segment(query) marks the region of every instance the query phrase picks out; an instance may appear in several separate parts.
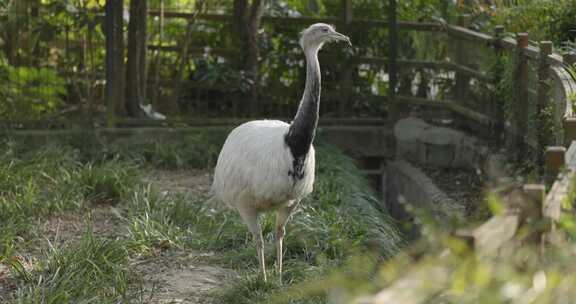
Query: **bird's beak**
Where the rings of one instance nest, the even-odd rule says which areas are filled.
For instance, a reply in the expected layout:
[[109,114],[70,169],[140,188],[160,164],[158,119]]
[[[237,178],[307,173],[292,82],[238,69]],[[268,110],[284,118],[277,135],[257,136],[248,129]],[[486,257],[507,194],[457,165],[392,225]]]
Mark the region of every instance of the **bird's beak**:
[[336,32],[335,31],[332,35],[333,42],[334,41],[341,41],[346,42],[349,47],[352,47],[352,45],[349,37],[340,33]]

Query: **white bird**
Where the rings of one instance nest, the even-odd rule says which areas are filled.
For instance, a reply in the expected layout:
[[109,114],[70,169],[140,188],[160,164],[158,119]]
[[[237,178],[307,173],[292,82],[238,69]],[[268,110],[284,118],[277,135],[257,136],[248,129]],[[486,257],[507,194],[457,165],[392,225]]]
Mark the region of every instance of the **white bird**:
[[266,280],[266,272],[264,256],[264,244],[258,218],[260,213],[273,210],[277,212],[275,228],[277,256],[276,270],[281,278],[282,270],[282,247],[286,223],[302,198],[312,192],[315,172],[315,153],[312,145],[318,121],[321,86],[321,79],[318,52],[326,42],[344,41],[351,45],[348,37],[335,31],[331,25],[319,23],[310,26],[301,33],[299,43],[305,54],[307,66],[305,89],[296,114],[291,124],[276,120],[258,120],[245,123],[235,128],[228,136],[220,153],[215,170],[212,188],[215,198],[237,210],[252,234],[255,242],[259,264],[264,280]]
[[146,116],[154,120],[166,120],[166,116],[164,114],[157,112],[153,109],[151,104],[145,105],[144,105],[140,103],[139,106]]

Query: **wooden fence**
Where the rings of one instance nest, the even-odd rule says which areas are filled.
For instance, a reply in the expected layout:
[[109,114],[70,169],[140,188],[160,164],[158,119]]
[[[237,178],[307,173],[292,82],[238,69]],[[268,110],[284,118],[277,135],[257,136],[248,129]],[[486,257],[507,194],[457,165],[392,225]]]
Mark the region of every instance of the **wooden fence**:
[[[340,73],[338,91],[327,90],[326,97],[338,99],[337,116],[344,117],[350,113],[350,101],[354,98],[351,72],[361,65],[379,67],[389,72],[389,79],[396,90],[390,90],[394,96],[373,96],[384,103],[391,102],[390,107],[418,106],[445,110],[460,118],[459,122],[471,129],[488,136],[507,130],[510,136],[508,140],[520,153],[528,146],[543,152],[546,139],[528,132],[528,100],[537,97],[535,113],[541,113],[547,105],[554,104],[554,120],[558,130],[554,143],[562,144],[562,123],[570,96],[575,92],[576,86],[563,67],[573,61],[573,55],[564,58],[552,53],[551,43],[547,41],[538,42],[538,46],[530,45],[528,35],[520,32],[515,39],[504,36],[503,28],[497,27],[492,35],[476,32],[467,28],[470,21],[469,16],[460,16],[458,25],[396,21],[392,12],[387,20],[356,19],[350,11],[346,11],[342,18],[330,17],[323,18],[303,17],[263,17],[263,22],[271,24],[300,24],[305,25],[317,22],[328,22],[346,27],[395,29],[391,32],[409,32],[428,33],[446,37],[455,47],[456,54],[447,55],[437,60],[407,59],[398,48],[399,39],[398,35],[389,35],[390,57],[354,56],[347,58],[349,62]],[[495,57],[504,54],[516,57],[516,93],[519,103],[515,108],[512,120],[505,122],[501,108],[491,100],[485,100],[472,104],[465,102],[472,90],[471,83],[481,83],[488,87],[494,86],[497,80],[494,75],[478,64],[471,63],[466,54],[466,49],[475,48],[489,48]],[[394,83],[398,77],[398,70],[427,70],[437,74],[448,73],[453,83],[451,89],[454,93],[447,97],[431,99],[400,91]],[[211,54],[227,57],[234,56],[234,49],[198,46],[189,46],[188,52],[193,56],[205,55],[207,51]],[[193,18],[194,14],[188,13],[151,10],[149,16],[187,20]],[[231,90],[223,86],[187,81],[187,87],[202,90],[214,90],[224,92]],[[232,15],[200,14],[197,18],[205,21],[228,22],[232,20]],[[151,43],[148,47],[150,51],[169,52],[179,51],[182,46]],[[169,87],[173,82],[166,79],[157,83],[163,87]],[[273,116],[283,116],[285,111],[277,113],[266,113]],[[536,84],[531,86],[530,78],[537,79]],[[495,92],[487,92],[491,99]],[[351,10],[351,6],[344,6],[344,9]],[[536,67],[530,71],[529,66]],[[330,59],[331,54],[324,57]],[[536,126],[536,130],[542,127]]]
[[[317,22],[323,22],[335,24],[346,32],[351,28],[370,29],[379,29],[386,28],[388,32],[389,57],[357,56],[346,57],[348,64],[344,65],[337,82],[340,83],[337,91],[327,90],[326,97],[333,97],[338,103],[335,115],[342,117],[350,115],[350,103],[354,100],[353,74],[359,65],[366,65],[380,67],[388,73],[390,82],[395,90],[389,90],[393,96],[372,96],[383,103],[391,102],[390,107],[409,105],[438,108],[452,113],[467,120],[463,123],[475,130],[480,130],[487,134],[500,132],[502,128],[502,115],[492,101],[484,100],[471,106],[465,102],[471,91],[471,83],[481,83],[491,87],[495,82],[494,75],[477,64],[471,63],[465,51],[471,48],[488,48],[495,57],[506,52],[517,57],[518,85],[516,94],[520,102],[524,103],[535,95],[537,96],[538,112],[552,100],[558,107],[567,99],[574,89],[565,71],[561,67],[565,64],[562,58],[552,53],[550,43],[545,41],[539,43],[539,47],[530,45],[527,34],[521,33],[514,39],[505,36],[502,28],[496,28],[492,35],[476,32],[468,28],[471,18],[465,15],[459,17],[457,25],[426,22],[396,21],[395,1],[389,1],[387,20],[357,18],[354,14],[351,0],[342,0],[342,16],[317,18],[313,17],[287,17],[263,16],[263,23],[272,25],[293,24],[305,26]],[[423,70],[434,71],[438,74],[449,73],[453,84],[454,95],[432,100],[397,90],[398,70]],[[447,38],[450,45],[454,45],[455,54],[450,54],[435,60],[417,59],[403,54],[399,45],[402,38],[398,33],[424,33]],[[217,14],[199,14],[162,10],[149,10],[150,17],[167,22],[171,20],[180,20],[184,21],[194,19],[222,23],[230,23],[233,15]],[[527,134],[528,116],[525,103],[516,107],[515,119],[509,122],[509,131],[518,134]],[[234,49],[211,46],[190,45],[188,50],[189,54],[197,56],[208,53],[227,57],[234,56]],[[148,46],[149,51],[170,53],[179,51],[183,45],[151,42]],[[226,87],[190,81],[186,84],[189,88],[222,91],[230,90]],[[74,41],[67,39],[63,41],[49,41],[52,46],[69,48],[75,45],[86,45],[86,41]],[[529,146],[542,148],[544,139],[533,136],[528,139]],[[512,136],[511,141],[519,147],[526,141],[522,136]],[[173,83],[168,79],[163,79],[157,85],[168,88]],[[565,112],[555,111],[557,124],[562,129],[560,116]],[[102,12],[94,11],[96,21],[102,22]],[[94,75],[94,77],[77,77],[82,79],[97,80],[104,75]],[[530,78],[537,79],[538,85],[531,87],[528,83]],[[547,84],[551,80],[555,95],[551,96],[547,92],[551,87]],[[563,136],[558,131],[556,144],[560,144]],[[266,113],[272,116],[281,116],[286,113]],[[535,72],[528,69],[529,65],[536,67]]]
[[[563,57],[552,52],[552,44],[548,41],[541,41],[536,44],[531,44],[527,33],[518,33],[515,38],[506,37],[502,27],[496,27],[492,35],[476,32],[468,28],[471,18],[466,15],[459,17],[457,25],[435,23],[397,22],[392,9],[387,20],[354,19],[351,6],[343,5],[345,12],[342,18],[331,17],[325,18],[301,17],[264,17],[262,22],[276,24],[309,24],[317,22],[326,22],[349,27],[377,27],[394,29],[390,32],[401,32],[410,31],[431,33],[445,36],[451,44],[455,44],[455,54],[449,54],[438,60],[405,59],[398,49],[399,39],[398,35],[389,35],[390,57],[351,56],[345,69],[353,69],[360,65],[380,66],[388,71],[390,81],[395,88],[390,99],[386,96],[378,96],[382,102],[391,102],[390,109],[409,107],[435,108],[449,112],[456,118],[458,124],[487,137],[495,138],[505,132],[507,145],[520,158],[530,149],[536,152],[539,163],[543,164],[543,152],[548,144],[561,145],[576,137],[566,126],[572,122],[572,96],[576,95],[576,84],[564,67],[574,64],[575,58],[571,54]],[[473,90],[473,83],[480,83],[487,87],[495,87],[500,79],[480,64],[472,62],[465,52],[471,48],[483,48],[488,50],[494,58],[506,55],[514,60],[514,90],[508,93],[515,96],[516,102],[506,117],[501,100],[496,100],[494,89],[488,93],[489,99],[472,103],[467,101]],[[448,73],[453,81],[451,96],[431,99],[400,91],[395,84],[398,72],[395,67],[406,70],[428,70],[437,74]],[[353,95],[349,90],[353,89],[350,83],[341,84],[336,96],[340,97],[338,108],[339,115],[344,116],[350,112],[348,98]],[[193,13],[161,11],[150,11],[150,16],[162,16],[167,19],[176,18],[187,20],[193,18]],[[232,15],[201,14],[196,17],[201,20],[227,22],[231,21]],[[542,118],[549,107],[552,109],[552,120],[555,133],[546,135],[538,130],[544,130],[549,122]],[[179,46],[149,45],[150,50],[172,51],[178,50]],[[233,50],[213,48],[210,52],[229,57]],[[205,53],[205,47],[190,48],[191,53]],[[392,121],[402,114],[393,113]],[[342,71],[341,75],[350,75],[349,71]],[[345,77],[339,81],[351,81],[349,77]]]
[[[552,52],[552,44],[548,41],[540,41],[537,46],[529,44],[528,33],[518,33],[515,38],[503,37],[503,28],[497,27],[493,36],[472,31],[466,28],[467,17],[462,17],[458,26],[447,25],[440,30],[456,41],[468,41],[480,46],[489,47],[498,55],[506,52],[515,59],[514,75],[515,79],[514,93],[518,103],[512,108],[510,117],[502,116],[502,108],[479,111],[468,106],[461,100],[432,100],[410,96],[397,95],[395,102],[420,106],[443,108],[464,118],[468,123],[473,122],[491,129],[493,133],[503,132],[507,134],[506,140],[519,159],[525,157],[526,149],[536,150],[536,158],[543,163],[544,181],[540,184],[526,184],[501,196],[502,211],[475,229],[454,231],[454,236],[465,241],[479,258],[498,256],[500,251],[514,242],[516,237],[526,238],[526,235],[519,236],[522,223],[535,223],[539,221],[547,223],[543,230],[530,238],[540,243],[541,250],[545,250],[548,244],[562,242],[565,237],[557,228],[561,221],[563,212],[572,212],[576,193],[576,118],[573,112],[573,98],[576,92],[575,82],[565,68],[574,64],[574,55],[560,56]],[[388,303],[430,303],[451,281],[451,271],[439,263],[414,268],[373,297],[358,302],[375,304]],[[465,97],[471,77],[481,82],[495,82],[490,76],[466,65],[464,56],[456,55],[455,62],[443,63],[426,63],[431,69],[450,69],[455,73],[456,97]],[[551,108],[553,121],[555,126],[552,140],[537,132],[547,127],[542,116],[546,108]],[[528,126],[529,98],[535,98],[536,134],[530,134]],[[534,86],[530,86],[530,76],[535,79]],[[529,70],[529,63],[536,68]],[[506,123],[498,126],[499,120]]]
[[[502,252],[514,247],[519,238],[526,240],[525,230],[521,231],[521,224],[542,222],[547,224],[540,232],[534,227],[536,233],[527,238],[539,243],[542,253],[550,243],[559,245],[567,238],[558,228],[564,212],[573,212],[574,199],[576,198],[576,118],[573,114],[571,97],[574,93],[574,81],[563,68],[574,63],[571,55],[562,58],[552,53],[550,42],[540,42],[539,48],[527,45],[527,34],[518,34],[516,40],[505,38],[496,39],[486,35],[471,32],[460,27],[448,27],[448,33],[515,52],[518,57],[518,75],[520,79],[517,91],[523,102],[527,99],[528,89],[526,85],[526,60],[532,60],[538,62],[538,108],[541,109],[553,101],[556,108],[555,114],[557,122],[561,123],[562,127],[555,136],[559,146],[548,146],[543,154],[545,181],[541,184],[525,184],[519,189],[514,190],[501,197],[503,210],[475,229],[454,231],[454,236],[463,240],[471,248],[478,259],[497,258]],[[441,262],[436,264],[425,264],[410,271],[374,296],[357,302],[362,304],[407,303],[416,304],[433,302],[450,283],[452,276],[450,267],[444,267]],[[526,133],[526,109],[515,109],[519,119],[514,122],[512,135]],[[528,139],[517,135],[511,138],[517,147]],[[489,123],[488,119],[481,121],[467,111],[463,115],[482,124]],[[399,99],[424,104],[433,102],[411,99]],[[454,103],[442,102],[443,107],[452,107]],[[536,147],[540,148],[544,141],[539,138]],[[553,94],[545,92],[553,88]],[[524,102],[519,106],[528,107]]]

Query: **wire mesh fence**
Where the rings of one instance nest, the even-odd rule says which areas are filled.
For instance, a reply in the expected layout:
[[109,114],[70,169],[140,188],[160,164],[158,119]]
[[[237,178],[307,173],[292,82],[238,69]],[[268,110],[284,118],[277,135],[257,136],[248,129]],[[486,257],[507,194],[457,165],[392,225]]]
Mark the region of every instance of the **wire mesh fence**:
[[[0,86],[0,119],[18,121],[25,120],[84,117],[97,118],[105,116],[105,49],[106,31],[102,4],[85,1],[24,2],[6,0],[0,10],[0,47],[0,76],[3,80]],[[233,11],[230,1],[210,2],[196,19],[196,1],[149,1],[147,24],[146,76],[147,80],[146,101],[159,111],[179,116],[212,117],[237,117],[246,115],[247,93],[254,84],[244,69],[239,69],[238,49],[231,19]],[[385,66],[354,62],[353,56],[386,57],[385,41],[387,30],[381,26],[365,26],[353,23],[340,29],[352,37],[355,46],[353,50],[326,50],[320,55],[323,74],[323,93],[322,114],[327,116],[380,117],[384,115],[387,78]],[[278,7],[265,16],[259,36],[260,57],[259,61],[258,96],[261,114],[270,117],[291,117],[302,94],[305,78],[304,57],[298,43],[298,34],[305,26],[296,12],[284,7]],[[181,62],[183,61],[182,90],[175,92],[175,79]],[[125,5],[123,17],[125,37],[130,19],[129,6]],[[184,44],[188,47],[186,58],[181,58]],[[188,26],[192,29],[190,39],[185,39]],[[339,8],[332,8],[333,13],[339,14]],[[340,17],[325,17],[329,19],[340,20]],[[285,20],[286,15],[297,21]]]

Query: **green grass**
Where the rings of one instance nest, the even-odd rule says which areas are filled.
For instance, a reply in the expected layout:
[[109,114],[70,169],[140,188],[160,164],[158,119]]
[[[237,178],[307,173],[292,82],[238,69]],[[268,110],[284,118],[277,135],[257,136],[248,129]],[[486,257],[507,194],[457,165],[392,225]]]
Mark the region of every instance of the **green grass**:
[[[383,259],[391,257],[399,251],[402,241],[390,217],[380,208],[373,192],[352,161],[330,146],[320,145],[317,150],[318,160],[317,180],[314,193],[303,202],[288,224],[285,246],[283,285],[273,281],[264,284],[259,277],[256,255],[251,236],[236,211],[225,208],[206,200],[189,201],[177,196],[162,196],[148,186],[135,193],[128,204],[125,217],[130,223],[129,233],[135,247],[141,255],[150,254],[163,247],[192,248],[219,252],[209,261],[243,272],[243,278],[215,296],[214,303],[233,303],[228,301],[235,298],[234,303],[253,303],[269,300],[272,295],[293,284],[319,278],[342,265],[350,256],[367,251]],[[275,253],[274,240],[274,215],[270,214],[260,219],[265,240],[267,267],[274,270]],[[318,301],[324,297],[317,295],[306,299]]]
[[[298,211],[289,222],[285,241],[284,280],[280,284],[273,275],[275,256],[273,227],[274,215],[262,217],[263,232],[266,242],[266,257],[272,280],[268,283],[262,282],[258,273],[255,250],[250,234],[236,212],[203,199],[191,200],[181,195],[166,195],[140,181],[141,172],[148,168],[176,169],[191,168],[212,168],[224,137],[219,134],[197,134],[178,144],[149,143],[107,147],[99,151],[92,145],[88,151],[63,145],[48,147],[32,153],[14,145],[0,156],[0,262],[11,264],[19,279],[13,303],[61,302],[88,303],[117,303],[131,297],[142,298],[143,294],[132,274],[126,271],[129,259],[146,258],[165,250],[198,250],[219,252],[206,261],[238,270],[242,277],[228,288],[213,295],[213,303],[254,303],[272,301],[276,293],[288,291],[288,287],[324,277],[345,264],[349,257],[368,250],[382,259],[393,256],[400,248],[401,240],[393,222],[379,206],[374,194],[352,161],[333,148],[321,143],[317,149],[317,180],[314,193],[302,202]],[[96,204],[114,205],[127,234],[119,240],[105,240],[93,235],[89,227],[81,241],[69,244],[64,248],[47,248],[32,269],[20,267],[16,261],[32,248],[32,240],[38,238],[37,222],[41,219],[69,211],[87,209]],[[291,303],[322,303],[326,300],[324,291],[303,297],[300,293]]]
[[[14,154],[12,150],[6,150],[0,156],[0,263],[11,265],[18,278],[17,288],[11,302],[16,303],[117,303],[122,299],[131,299],[134,287],[126,270],[128,252],[126,243],[96,238],[89,229],[80,242],[63,248],[39,246],[39,240],[45,236],[39,234],[39,223],[43,219],[70,211],[87,209],[96,204],[120,204],[128,198],[138,181],[138,170],[133,164],[113,159],[95,162],[81,162],[79,154],[74,150],[64,147],[50,146],[38,151]],[[24,267],[22,261],[29,259],[29,255],[40,250],[44,252],[41,256],[23,263],[32,267]]]
[[138,289],[131,286],[135,284],[133,276],[128,273],[128,252],[123,242],[100,239],[93,236],[92,231],[88,228],[80,242],[63,248],[50,247],[38,264],[32,269],[27,269],[18,262],[13,263],[13,268],[21,282],[19,287],[14,296],[14,303],[116,303],[137,302],[133,299],[143,298]]
[[83,159],[90,161],[96,159],[118,159],[132,162],[144,167],[173,170],[194,168],[211,170],[215,166],[219,152],[229,131],[227,130],[213,129],[204,129],[193,133],[180,135],[176,140],[165,140],[151,136],[140,138],[136,136],[122,141],[116,141],[110,144],[106,144],[96,141],[91,141],[87,144],[91,148],[86,150],[86,146],[77,146]]
[[118,203],[126,197],[136,183],[138,174],[136,168],[128,164],[113,160],[97,163],[82,163],[77,160],[78,156],[72,150],[59,148],[54,146],[35,152],[19,155],[14,155],[7,153],[0,156],[0,256],[9,256],[16,237],[27,238],[35,231],[34,219],[41,218],[66,211],[76,210],[100,203]]

